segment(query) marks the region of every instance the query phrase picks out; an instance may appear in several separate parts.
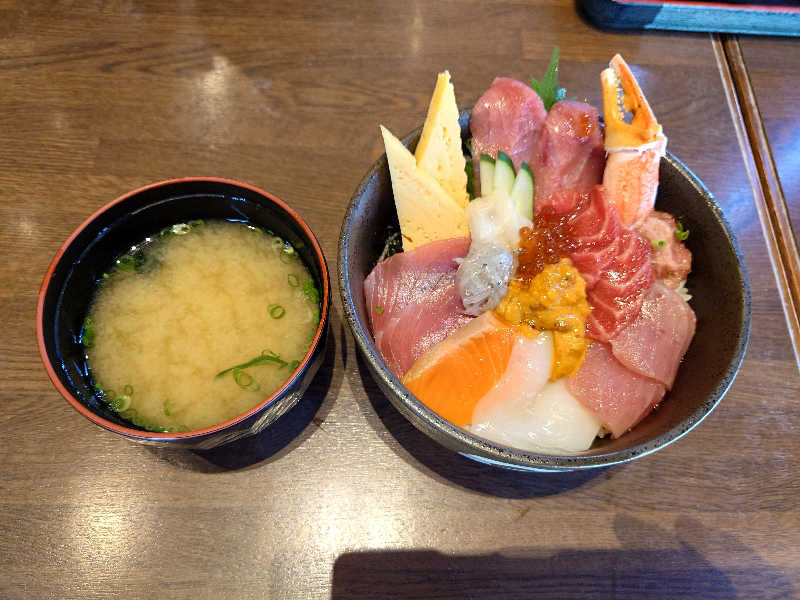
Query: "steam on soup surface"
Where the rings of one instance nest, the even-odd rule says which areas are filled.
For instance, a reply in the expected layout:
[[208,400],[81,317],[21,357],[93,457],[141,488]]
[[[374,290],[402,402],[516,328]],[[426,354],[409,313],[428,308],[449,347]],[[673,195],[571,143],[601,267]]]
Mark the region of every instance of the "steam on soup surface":
[[319,319],[319,295],[311,275],[290,244],[269,233],[240,223],[195,221],[171,227],[122,256],[111,274],[104,277],[92,305],[82,335],[92,376],[103,397],[122,416],[146,429],[161,431],[179,431],[208,427],[244,413],[280,387],[303,358],[316,331]]

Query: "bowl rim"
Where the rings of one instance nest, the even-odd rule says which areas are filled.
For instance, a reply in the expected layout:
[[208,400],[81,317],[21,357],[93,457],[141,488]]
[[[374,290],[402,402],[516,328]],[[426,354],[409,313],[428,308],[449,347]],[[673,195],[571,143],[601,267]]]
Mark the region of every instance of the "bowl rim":
[[[351,253],[349,241],[356,211],[371,179],[381,170],[389,167],[385,152],[372,164],[356,189],[347,208],[341,228],[338,249],[338,285],[345,317],[360,351],[371,366],[373,372],[394,394],[385,394],[393,405],[416,427],[439,443],[471,459],[488,464],[522,471],[553,472],[603,467],[626,462],[648,455],[677,441],[704,420],[717,406],[732,384],[744,358],[749,340],[751,324],[751,290],[745,262],[735,235],[713,195],[698,177],[669,150],[663,159],[679,172],[697,191],[722,226],[736,257],[743,291],[742,331],[733,354],[733,359],[721,377],[721,381],[704,402],[684,420],[658,436],[625,449],[599,454],[548,455],[523,450],[492,442],[454,425],[430,409],[413,395],[388,368],[376,347],[366,325],[361,322],[355,310],[349,273],[347,267]],[[421,126],[401,139],[406,146],[419,136],[422,130]],[[460,111],[460,121],[468,123],[470,109]],[[453,444],[446,443],[434,435],[436,431]]]
[[[52,383],[72,407],[90,421],[105,429],[137,440],[163,442],[199,439],[221,432],[246,420],[260,412],[279,398],[307,368],[324,334],[330,308],[330,279],[328,265],[318,239],[303,218],[287,204],[276,196],[256,186],[233,179],[210,176],[189,176],[163,180],[142,186],[121,195],[96,210],[77,227],[60,247],[46,270],[37,298],[36,329],[37,343],[41,360]],[[280,387],[248,411],[213,426],[181,432],[152,432],[116,424],[96,414],[74,396],[70,390],[61,382],[49,357],[44,337],[44,303],[53,275],[67,249],[85,228],[114,206],[134,196],[153,189],[184,183],[214,183],[246,189],[272,202],[288,214],[302,229],[310,241],[319,264],[322,282],[320,319],[313,339],[303,359]]]

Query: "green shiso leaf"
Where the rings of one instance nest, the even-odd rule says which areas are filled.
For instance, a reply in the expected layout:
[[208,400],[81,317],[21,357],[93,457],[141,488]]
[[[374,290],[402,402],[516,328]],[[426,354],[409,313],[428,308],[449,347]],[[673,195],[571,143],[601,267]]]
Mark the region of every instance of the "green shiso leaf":
[[545,108],[548,112],[556,102],[562,100],[566,97],[566,89],[558,87],[558,70],[559,48],[555,45],[549,65],[540,82],[531,76],[530,84],[542,100]]

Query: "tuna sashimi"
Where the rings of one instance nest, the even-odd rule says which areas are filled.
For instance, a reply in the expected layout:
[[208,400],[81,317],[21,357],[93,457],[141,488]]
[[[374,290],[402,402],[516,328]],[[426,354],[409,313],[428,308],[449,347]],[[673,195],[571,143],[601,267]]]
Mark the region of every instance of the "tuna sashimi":
[[681,360],[687,350],[695,332],[696,318],[692,309],[677,292],[656,281],[650,289],[637,318],[611,341],[612,352],[617,359],[628,368],[641,375],[655,380],[665,385],[667,389],[671,389]]
[[378,264],[364,281],[365,299],[375,341],[377,347],[392,372],[401,377],[420,354],[472,318],[463,314],[463,307],[455,289],[456,259],[465,257],[469,248],[468,237],[433,242],[409,251],[396,254]]
[[512,160],[517,170],[523,162],[530,164],[538,137],[547,114],[542,101],[538,94],[528,85],[512,78],[498,77],[479,99],[471,111],[470,128],[473,137],[472,142],[473,157],[478,158],[482,152],[496,158],[498,149],[504,151]]
[[574,212],[574,216],[570,218],[568,232],[575,241],[575,248],[570,254],[570,258],[581,273],[586,283],[587,290],[591,289],[598,281],[602,272],[620,252],[620,237],[622,230],[615,208],[608,200],[604,188],[596,185],[590,192],[579,194],[581,198],[579,202],[580,209]]
[[575,376],[566,380],[566,386],[568,391],[599,418],[605,428],[611,432],[613,437],[617,438],[636,425],[662,398],[666,390],[662,384],[640,376],[626,367],[614,357],[608,344],[594,342],[588,349],[585,361]]
[[602,182],[605,159],[604,141],[597,108],[584,103],[572,101],[561,101],[553,105],[544,122],[530,166],[534,174],[536,201],[562,189],[588,190]]
[[609,341],[638,316],[645,296],[654,281],[649,259],[649,243],[633,232],[625,230],[620,237],[618,253],[604,269],[595,285],[586,293],[593,310],[587,321],[587,335],[595,340],[603,342]]
[[677,223],[673,216],[664,212],[654,211],[647,218],[636,230],[641,235],[650,241],[653,248],[651,255],[651,264],[656,278],[662,280],[664,284],[673,289],[677,289],[690,273],[692,256],[687,247],[676,237]]

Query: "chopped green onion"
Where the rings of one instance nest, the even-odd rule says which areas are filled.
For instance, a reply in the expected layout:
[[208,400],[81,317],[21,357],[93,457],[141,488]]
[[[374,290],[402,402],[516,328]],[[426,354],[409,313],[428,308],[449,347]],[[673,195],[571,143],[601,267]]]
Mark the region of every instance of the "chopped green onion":
[[275,319],[280,319],[285,315],[286,311],[281,305],[277,304],[270,304],[268,308],[270,316]]
[[93,346],[95,338],[94,324],[92,318],[87,316],[84,321],[82,334],[81,335],[81,341],[85,347],[89,348]]
[[289,370],[293,371],[299,366],[300,362],[299,360],[294,360],[288,363]]
[[136,268],[136,259],[130,254],[124,254],[116,261],[116,265],[120,270],[131,271]]
[[172,226],[172,232],[176,235],[183,235],[187,234],[190,230],[190,226],[186,223],[180,223]]
[[134,390],[132,385],[125,385],[123,389],[123,393],[126,395],[133,395]]
[[298,287],[299,285],[299,278],[294,274],[289,274],[288,277],[288,284],[293,287]]
[[666,247],[667,243],[665,240],[660,239],[658,240],[654,240],[651,242],[653,247],[659,249]]
[[168,401],[170,400],[165,400],[162,405],[162,409],[165,416],[171,416],[170,409],[169,411],[168,405]]
[[233,378],[236,384],[243,389],[254,392],[259,390],[260,386],[250,374],[241,369],[233,369]]
[[277,364],[282,367],[286,365],[287,363],[281,359],[279,355],[271,351],[264,350],[261,355],[244,363],[231,367],[220,372],[215,376],[219,378],[235,370],[242,370],[250,367],[272,363]]
[[188,221],[187,225],[192,229],[203,227],[205,226],[205,221],[201,219],[194,219],[196,220],[192,220]]
[[305,295],[310,302],[317,304],[320,302],[320,297],[319,293],[312,280],[309,279],[304,282],[302,286],[302,290]]
[[123,395],[115,397],[112,401],[111,404],[112,409],[119,413],[124,412],[130,408],[132,401],[130,395]]
[[381,306],[376,306],[375,308],[375,312],[378,314],[383,314],[384,312],[384,308]]
[[104,272],[102,275],[102,278],[105,279],[109,279],[110,277],[110,275],[109,274]]
[[690,232],[684,228],[681,222],[677,221],[675,230],[674,234],[677,239],[681,241],[685,241],[688,237]]

